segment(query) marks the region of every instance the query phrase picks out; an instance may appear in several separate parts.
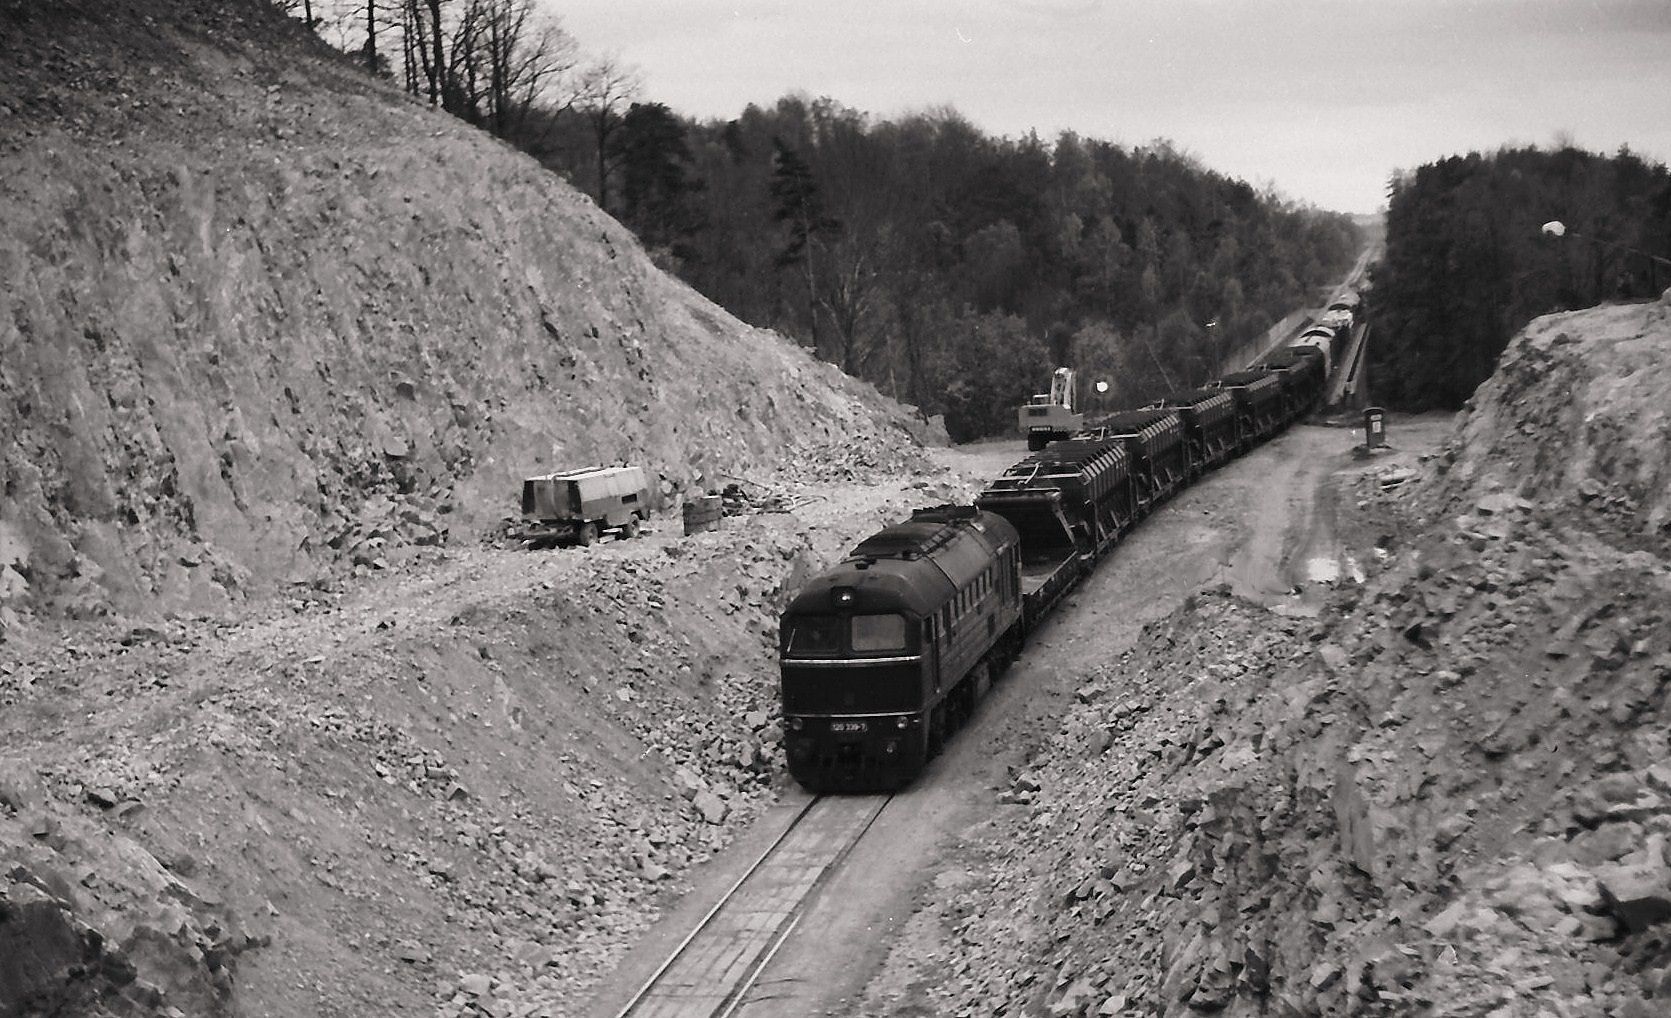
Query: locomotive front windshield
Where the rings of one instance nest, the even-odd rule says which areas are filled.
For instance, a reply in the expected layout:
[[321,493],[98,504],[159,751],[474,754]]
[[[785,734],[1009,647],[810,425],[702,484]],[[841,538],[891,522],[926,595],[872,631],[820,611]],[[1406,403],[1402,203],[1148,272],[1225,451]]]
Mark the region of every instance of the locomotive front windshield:
[[785,619],[782,643],[784,656],[793,657],[828,657],[849,654],[861,655],[899,653],[909,649],[909,628],[904,615],[891,613],[849,616],[796,616]]
[[838,616],[798,616],[784,620],[786,630],[783,637],[783,649],[785,654],[795,656],[831,656],[842,652],[842,637],[843,620]]
[[903,616],[896,614],[854,616],[851,621],[851,646],[854,653],[859,654],[906,650],[906,621]]

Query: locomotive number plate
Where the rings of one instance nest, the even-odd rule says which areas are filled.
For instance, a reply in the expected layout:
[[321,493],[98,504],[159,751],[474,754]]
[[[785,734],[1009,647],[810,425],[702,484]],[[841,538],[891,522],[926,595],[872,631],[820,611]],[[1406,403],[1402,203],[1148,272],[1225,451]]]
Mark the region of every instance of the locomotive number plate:
[[860,721],[832,721],[830,725],[830,731],[837,733],[859,733],[867,730],[867,723]]

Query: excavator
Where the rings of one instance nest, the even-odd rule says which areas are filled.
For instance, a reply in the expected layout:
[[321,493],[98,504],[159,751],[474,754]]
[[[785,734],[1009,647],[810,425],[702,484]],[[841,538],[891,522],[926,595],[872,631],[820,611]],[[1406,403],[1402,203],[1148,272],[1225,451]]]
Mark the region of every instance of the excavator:
[[1050,393],[1034,395],[1027,404],[1018,409],[1018,422],[1020,429],[1027,439],[1029,452],[1042,450],[1052,441],[1066,439],[1082,428],[1085,415],[1076,409],[1075,371],[1067,367],[1059,367],[1052,373]]

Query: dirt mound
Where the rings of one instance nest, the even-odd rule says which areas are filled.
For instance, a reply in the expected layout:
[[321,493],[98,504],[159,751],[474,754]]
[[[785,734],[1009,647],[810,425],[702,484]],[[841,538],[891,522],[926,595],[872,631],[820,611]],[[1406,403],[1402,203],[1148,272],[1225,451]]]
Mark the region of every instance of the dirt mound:
[[399,561],[425,546],[466,543],[516,509],[521,477],[554,469],[629,459],[652,469],[668,502],[737,477],[769,478],[783,469],[864,471],[916,464],[919,430],[910,413],[774,335],[745,326],[653,266],[630,234],[558,178],[471,128],[364,79],[263,3],[0,4],[10,57],[1,73],[0,272],[13,281],[0,322],[0,606],[71,611],[216,611],[252,592]]
[[1064,724],[999,798],[1010,807],[967,842],[968,869],[946,874],[914,930],[923,943],[902,945],[868,1004],[879,1013],[1036,1013],[1057,1016],[1326,1014],[1467,1016],[1660,1015],[1671,1003],[1671,776],[1665,690],[1671,682],[1671,562],[1663,526],[1671,453],[1662,440],[1671,326],[1665,305],[1634,305],[1541,319],[1510,347],[1502,372],[1480,390],[1450,449],[1414,478],[1367,476],[1356,507],[1377,525],[1383,559],[1363,585],[1342,585],[1315,620],[1295,619],[1214,590],[1149,629],[1123,661],[1087,674]]

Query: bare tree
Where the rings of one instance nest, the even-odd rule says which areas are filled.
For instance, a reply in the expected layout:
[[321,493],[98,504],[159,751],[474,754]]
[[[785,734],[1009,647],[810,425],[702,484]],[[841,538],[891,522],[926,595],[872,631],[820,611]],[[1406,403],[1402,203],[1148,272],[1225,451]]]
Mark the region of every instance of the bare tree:
[[880,295],[877,271],[879,241],[873,233],[867,239],[845,231],[834,243],[827,246],[824,260],[827,270],[816,298],[817,307],[827,315],[834,329],[832,340],[835,348],[829,359],[848,373],[857,376],[860,368],[876,351],[868,345],[871,320],[875,316]]
[[286,15],[294,15],[299,8],[302,12],[304,24],[312,31],[319,24],[314,15],[312,0],[271,0],[272,4]]
[[481,41],[488,72],[487,116],[491,131],[502,138],[520,129],[536,101],[546,100],[562,79],[578,66],[578,45],[553,16],[543,13],[533,0],[475,0],[482,7],[486,30]]
[[293,14],[300,8],[305,22],[311,30],[340,51],[356,55],[368,73],[377,76],[387,74],[392,68],[379,45],[388,31],[402,27],[405,20],[404,0],[300,0],[272,0],[281,9]]
[[366,0],[365,19],[366,39],[364,49],[367,73],[375,76],[380,73],[377,45],[378,27],[378,9],[377,0]]
[[429,103],[434,107],[442,104],[446,63],[443,36],[442,14],[445,0],[410,0],[414,29],[419,39],[418,51],[421,58],[420,64],[427,80]]
[[583,71],[578,80],[573,105],[584,111],[591,125],[596,148],[598,181],[597,202],[607,212],[609,205],[609,188],[611,141],[626,108],[643,87],[637,70],[623,66],[613,57],[606,57]]
[[443,81],[442,107],[449,112],[470,123],[480,125],[483,120],[481,106],[485,91],[481,81],[484,75],[479,49],[485,22],[483,7],[479,0],[467,0],[453,30],[450,52]]
[[404,84],[406,92],[411,95],[420,95],[419,68],[422,45],[422,35],[417,17],[417,0],[402,0],[402,41]]

